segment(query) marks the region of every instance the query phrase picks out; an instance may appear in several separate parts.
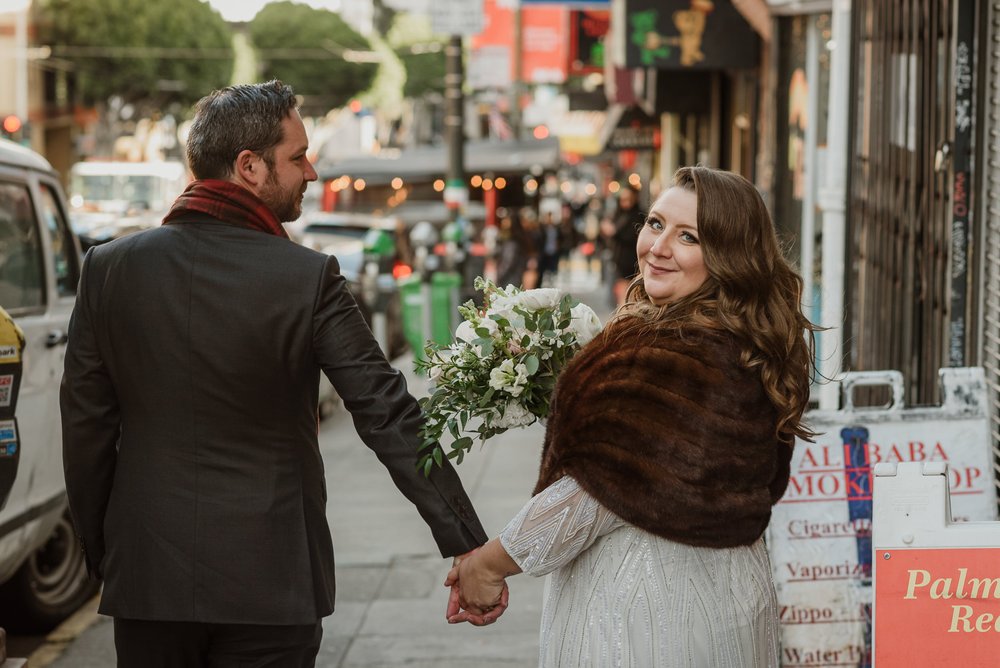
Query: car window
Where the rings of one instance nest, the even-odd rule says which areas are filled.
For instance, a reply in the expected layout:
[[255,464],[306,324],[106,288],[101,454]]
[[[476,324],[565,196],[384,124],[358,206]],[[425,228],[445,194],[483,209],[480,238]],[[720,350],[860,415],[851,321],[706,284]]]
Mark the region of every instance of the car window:
[[340,237],[362,240],[368,232],[370,228],[356,228],[333,225],[317,224],[309,224],[304,230],[304,234],[309,234]]
[[59,296],[72,296],[76,294],[77,282],[77,263],[76,250],[63,212],[58,203],[58,199],[52,187],[42,182],[41,186],[42,196],[41,208],[44,220],[49,229],[52,243],[53,264],[55,268],[57,288]]
[[40,232],[35,222],[34,212],[27,184],[0,181],[0,304],[6,309],[12,311],[36,308],[44,305],[44,268]]

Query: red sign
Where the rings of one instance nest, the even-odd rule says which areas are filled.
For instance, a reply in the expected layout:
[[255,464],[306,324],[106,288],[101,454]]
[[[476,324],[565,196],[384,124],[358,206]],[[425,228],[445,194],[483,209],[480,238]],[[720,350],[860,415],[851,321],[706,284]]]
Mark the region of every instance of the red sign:
[[[557,6],[520,7],[522,70],[519,80],[531,83],[563,83],[566,79],[570,60],[569,9]],[[514,10],[500,5],[494,0],[484,0],[483,7],[485,18],[483,31],[470,39],[473,53],[495,47],[514,49]],[[517,73],[513,71],[515,58],[511,58],[511,80],[517,80]]]
[[521,9],[522,37],[523,80],[532,83],[562,83],[566,80],[570,58],[569,53],[570,42],[569,35],[569,10],[562,7],[526,7]]
[[995,665],[1000,654],[1000,548],[942,548],[938,549],[877,549],[875,555],[874,649],[876,666],[906,666],[910,668],[937,666],[980,666]]

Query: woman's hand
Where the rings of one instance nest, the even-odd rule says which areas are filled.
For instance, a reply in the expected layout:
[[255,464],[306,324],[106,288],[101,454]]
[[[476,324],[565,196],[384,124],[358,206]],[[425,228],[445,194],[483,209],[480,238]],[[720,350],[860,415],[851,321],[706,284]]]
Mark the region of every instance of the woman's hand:
[[475,625],[484,625],[494,622],[507,608],[509,592],[504,577],[521,572],[520,568],[508,555],[497,538],[457,559],[444,584],[452,588],[446,615],[450,624],[467,621]]
[[450,571],[445,582],[446,586],[456,585],[459,604],[464,610],[474,615],[484,615],[492,611],[500,604],[505,584],[503,574],[492,571],[485,560],[480,555],[475,554],[464,559]]

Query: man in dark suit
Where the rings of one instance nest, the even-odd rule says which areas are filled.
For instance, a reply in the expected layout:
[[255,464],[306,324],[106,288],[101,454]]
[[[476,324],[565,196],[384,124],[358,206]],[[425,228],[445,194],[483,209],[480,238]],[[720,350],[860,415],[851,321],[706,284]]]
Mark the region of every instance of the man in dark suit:
[[312,666],[319,647],[322,617],[334,612],[334,553],[325,510],[327,494],[317,432],[318,373],[326,373],[351,413],[357,430],[431,529],[443,556],[464,555],[488,539],[453,468],[444,465],[426,478],[416,468],[421,413],[401,374],[387,363],[340,275],[337,260],[290,242],[280,223],[298,218],[306,185],[318,177],[306,157],[307,137],[290,87],[274,82],[220,89],[200,101],[187,143],[188,164],[196,178],[175,203],[162,226],[91,249],[86,256],[70,330],[61,395],[65,472],[70,508],[91,573],[105,578],[100,612],[114,617],[119,666]]

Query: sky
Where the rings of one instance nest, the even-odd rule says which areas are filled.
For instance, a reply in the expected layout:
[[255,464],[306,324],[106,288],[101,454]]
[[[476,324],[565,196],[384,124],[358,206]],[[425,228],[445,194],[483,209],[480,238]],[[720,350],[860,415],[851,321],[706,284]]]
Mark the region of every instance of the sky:
[[[219,11],[223,18],[228,21],[250,21],[262,7],[272,0],[208,0],[210,5]],[[339,11],[341,4],[341,0],[297,0],[298,2],[316,7],[333,11]]]
[[[217,9],[224,19],[228,21],[250,21],[265,4],[276,0],[208,0],[208,3]],[[333,12],[339,12],[342,7],[350,11],[352,1],[357,3],[357,0],[292,0],[321,9],[328,9]],[[387,0],[385,4],[396,9],[403,9],[425,11],[430,0]],[[1,4],[9,0],[0,0]]]

